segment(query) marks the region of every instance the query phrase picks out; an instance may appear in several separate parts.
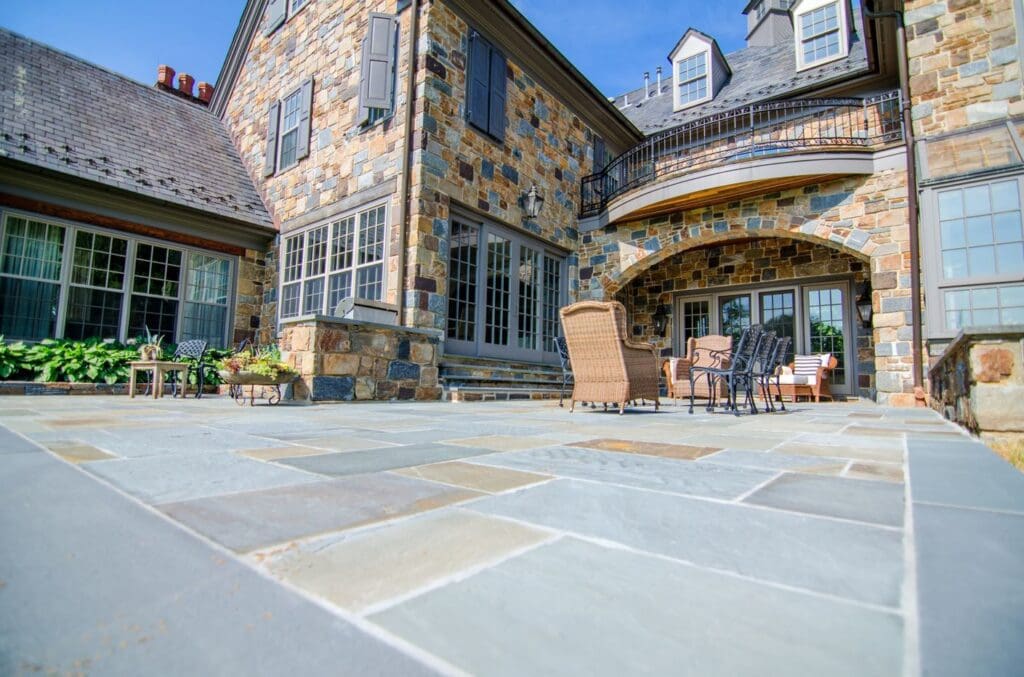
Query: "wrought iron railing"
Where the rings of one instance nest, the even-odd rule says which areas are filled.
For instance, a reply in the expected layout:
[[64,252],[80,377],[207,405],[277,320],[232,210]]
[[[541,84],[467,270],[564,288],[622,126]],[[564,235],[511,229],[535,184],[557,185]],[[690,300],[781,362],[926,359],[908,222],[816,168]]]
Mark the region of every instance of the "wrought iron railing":
[[903,132],[899,90],[865,98],[802,99],[755,104],[704,117],[652,135],[633,148],[611,161],[602,171],[582,178],[580,217],[599,215],[612,199],[640,186],[674,175],[717,165],[763,157],[826,148],[830,150],[855,149],[871,149],[902,140]]

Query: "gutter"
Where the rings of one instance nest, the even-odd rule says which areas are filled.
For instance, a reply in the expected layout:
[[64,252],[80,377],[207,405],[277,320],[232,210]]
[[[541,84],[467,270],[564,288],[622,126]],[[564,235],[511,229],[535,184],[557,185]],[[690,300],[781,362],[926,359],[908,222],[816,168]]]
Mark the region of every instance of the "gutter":
[[410,229],[412,152],[414,137],[413,121],[415,109],[414,101],[418,34],[419,30],[419,14],[420,0],[411,0],[410,39],[408,54],[408,68],[406,92],[405,129],[405,137],[403,151],[403,167],[400,191],[401,197],[399,205],[398,264],[398,276],[396,292],[397,320],[399,326],[407,326],[404,317],[404,302],[406,275],[406,250],[407,234]]
[[922,305],[921,300],[918,186],[914,136],[911,114],[911,107],[904,17],[902,11],[875,12],[870,9],[875,3],[869,2],[865,8],[865,16],[873,19],[896,18],[898,75],[900,92],[902,116],[905,138],[908,198],[908,217],[911,265],[911,311],[912,333],[913,383],[915,389],[923,387],[922,362],[923,347],[922,332]]

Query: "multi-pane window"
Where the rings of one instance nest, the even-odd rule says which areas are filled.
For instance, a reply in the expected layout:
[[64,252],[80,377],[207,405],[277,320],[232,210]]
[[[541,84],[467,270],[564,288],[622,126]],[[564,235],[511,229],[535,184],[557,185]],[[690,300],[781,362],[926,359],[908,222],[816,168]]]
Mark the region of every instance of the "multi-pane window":
[[381,205],[286,238],[284,244],[280,312],[282,318],[316,314],[335,315],[338,304],[344,299],[351,297],[379,301],[384,297],[384,255],[386,207]]
[[535,361],[557,361],[555,340],[560,334],[559,310],[565,303],[565,258],[548,250],[539,240],[489,224],[454,218],[449,239],[448,260],[447,349],[454,353]]
[[64,332],[65,338],[82,339],[90,337],[117,338],[119,334],[125,276],[127,268],[128,241],[122,238],[86,231],[77,231],[75,238],[75,245],[72,257],[71,285]]
[[301,105],[301,88],[285,98],[283,102],[280,135],[280,155],[278,166],[282,169],[289,167],[297,162],[297,150],[299,134],[299,116]]
[[0,253],[0,334],[11,339],[38,340],[51,337],[75,339],[108,338],[123,340],[144,334],[146,329],[172,343],[185,338],[204,338],[217,347],[224,344],[230,307],[232,270],[230,261],[224,257],[72,225],[58,225],[9,214],[3,221],[3,247]]
[[8,217],[4,226],[2,254],[3,258],[0,268],[0,334],[9,339],[37,340],[54,336],[57,320],[60,291],[60,276],[64,250],[65,227],[17,217]]
[[1021,299],[1024,276],[1024,228],[1022,224],[1021,187],[1019,178],[1010,178],[937,191],[935,202],[938,230],[935,239],[939,255],[936,265],[940,272],[934,282],[941,292],[942,311],[941,316],[946,332],[954,332],[966,327],[1002,324],[1024,321]]
[[837,2],[804,13],[799,16],[800,26],[800,46],[803,64],[807,65],[826,58],[837,55],[841,52],[839,7]]
[[709,301],[705,299],[696,299],[682,301],[681,322],[681,342],[684,347],[689,338],[700,338],[710,333],[710,312]]
[[701,100],[706,98],[708,90],[707,65],[707,53],[703,52],[681,60],[678,65],[679,101],[681,105]]
[[289,5],[288,7],[288,11],[289,17],[295,13],[305,5],[309,0],[288,0]]

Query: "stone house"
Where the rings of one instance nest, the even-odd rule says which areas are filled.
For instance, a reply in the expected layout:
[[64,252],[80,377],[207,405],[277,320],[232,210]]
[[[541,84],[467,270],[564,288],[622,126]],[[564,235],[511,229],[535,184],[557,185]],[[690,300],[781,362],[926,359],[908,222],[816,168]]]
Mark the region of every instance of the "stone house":
[[261,323],[265,254],[276,233],[270,218],[223,126],[206,109],[213,87],[201,82],[198,97],[192,95],[194,79],[182,73],[176,87],[173,71],[162,70],[158,87],[148,87],[0,28],[0,77],[4,83],[0,102],[0,334],[11,340],[38,340],[49,337],[129,339],[149,330],[171,342],[199,338],[221,347],[254,333]]

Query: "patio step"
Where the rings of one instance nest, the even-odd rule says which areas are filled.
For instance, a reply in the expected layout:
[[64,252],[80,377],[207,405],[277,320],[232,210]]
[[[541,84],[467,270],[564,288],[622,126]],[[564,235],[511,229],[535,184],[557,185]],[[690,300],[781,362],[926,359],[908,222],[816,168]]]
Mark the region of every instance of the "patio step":
[[527,363],[512,363],[501,360],[455,356],[446,356],[441,360],[439,377],[444,393],[444,398],[454,402],[469,401],[558,398],[561,388],[562,376],[561,367],[551,365]]

